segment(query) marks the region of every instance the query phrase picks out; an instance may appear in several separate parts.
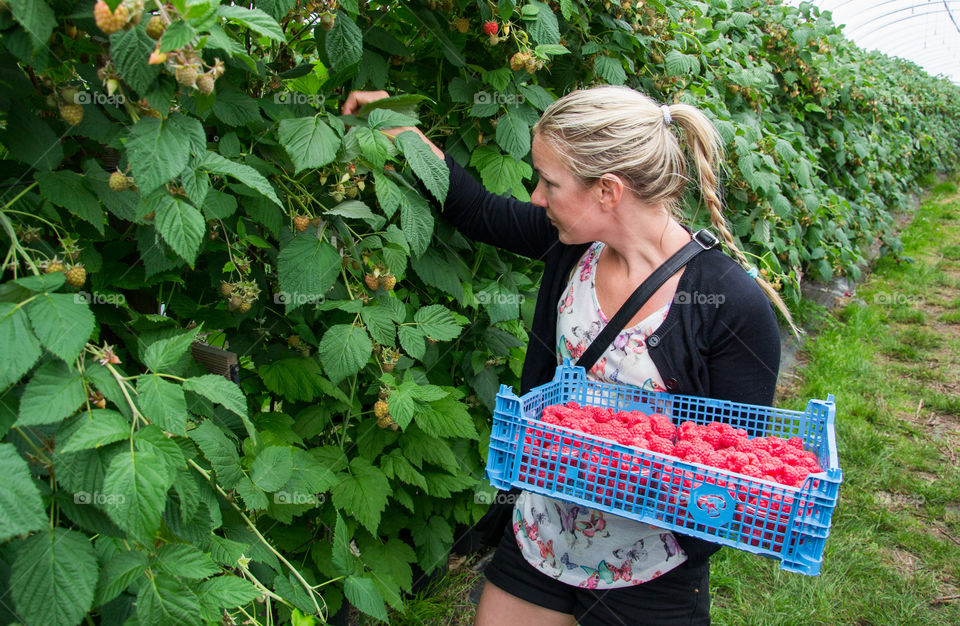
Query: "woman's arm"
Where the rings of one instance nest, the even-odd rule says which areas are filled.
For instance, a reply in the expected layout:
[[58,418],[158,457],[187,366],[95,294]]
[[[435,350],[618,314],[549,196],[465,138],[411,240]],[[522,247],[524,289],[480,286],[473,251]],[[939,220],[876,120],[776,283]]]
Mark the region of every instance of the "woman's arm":
[[[405,131],[412,131],[418,134],[437,156],[445,161],[450,172],[449,187],[446,199],[442,204],[424,189],[425,195],[430,198],[449,222],[467,237],[531,258],[542,258],[551,247],[559,243],[557,231],[550,223],[543,208],[508,197],[496,195],[487,190],[462,167],[426,137],[417,127],[399,127],[382,131],[392,138]],[[342,109],[343,114],[355,114],[366,104],[389,96],[385,91],[351,92]]]

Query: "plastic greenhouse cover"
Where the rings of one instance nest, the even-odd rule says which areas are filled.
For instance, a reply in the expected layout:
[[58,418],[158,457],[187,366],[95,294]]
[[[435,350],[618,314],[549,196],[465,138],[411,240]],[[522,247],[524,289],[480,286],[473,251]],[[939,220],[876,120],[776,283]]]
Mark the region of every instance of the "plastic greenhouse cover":
[[[941,75],[960,85],[960,0],[814,0],[806,1],[823,11],[831,11],[834,24],[842,25],[844,35],[865,50],[875,50],[912,61],[934,76]],[[787,4],[798,6],[804,3],[800,0],[786,0]]]

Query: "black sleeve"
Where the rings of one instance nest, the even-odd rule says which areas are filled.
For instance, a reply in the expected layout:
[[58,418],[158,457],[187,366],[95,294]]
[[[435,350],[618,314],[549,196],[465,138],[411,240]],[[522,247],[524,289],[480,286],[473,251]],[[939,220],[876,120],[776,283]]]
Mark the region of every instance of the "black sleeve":
[[429,192],[425,193],[439,208],[443,217],[468,238],[535,259],[541,259],[551,247],[559,242],[557,231],[549,221],[543,208],[508,197],[497,195],[487,190],[450,156],[446,154],[445,161],[450,171],[449,190],[445,201],[441,206]]

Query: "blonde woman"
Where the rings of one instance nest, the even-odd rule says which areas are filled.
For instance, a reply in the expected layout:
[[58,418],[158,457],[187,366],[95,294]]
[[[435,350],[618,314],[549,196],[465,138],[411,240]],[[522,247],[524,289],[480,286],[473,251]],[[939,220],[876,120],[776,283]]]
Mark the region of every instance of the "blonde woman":
[[[468,237],[546,262],[520,385],[522,393],[553,378],[555,368],[565,356],[576,359],[643,280],[691,239],[691,231],[679,221],[677,210],[686,187],[690,162],[714,227],[736,260],[714,248],[698,255],[660,287],[640,309],[587,375],[596,380],[761,405],[772,404],[781,348],[773,304],[790,317],[776,292],[750,268],[725,225],[714,170],[720,155],[720,142],[713,124],[699,109],[685,104],[663,105],[630,88],[604,86],[571,92],[548,107],[533,129],[532,158],[539,179],[528,204],[488,192],[448,155],[423,137],[450,169],[449,195],[440,208],[443,216]],[[719,545],[529,492],[520,493],[490,565],[475,624],[588,625],[633,624],[709,624],[709,557]],[[353,92],[342,109],[348,114],[387,94],[383,92]]]

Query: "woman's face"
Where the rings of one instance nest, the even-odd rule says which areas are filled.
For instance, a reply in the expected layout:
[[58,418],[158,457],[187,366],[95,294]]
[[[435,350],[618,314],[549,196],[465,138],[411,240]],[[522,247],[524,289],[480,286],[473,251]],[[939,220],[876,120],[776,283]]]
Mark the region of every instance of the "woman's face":
[[534,167],[539,174],[539,181],[531,196],[531,202],[545,208],[548,217],[559,232],[559,238],[563,243],[574,244],[595,241],[596,223],[599,213],[597,209],[598,197],[594,188],[582,186],[565,164],[561,156],[536,134],[532,142],[532,152]]

